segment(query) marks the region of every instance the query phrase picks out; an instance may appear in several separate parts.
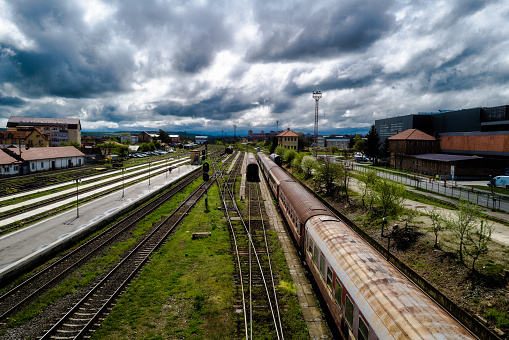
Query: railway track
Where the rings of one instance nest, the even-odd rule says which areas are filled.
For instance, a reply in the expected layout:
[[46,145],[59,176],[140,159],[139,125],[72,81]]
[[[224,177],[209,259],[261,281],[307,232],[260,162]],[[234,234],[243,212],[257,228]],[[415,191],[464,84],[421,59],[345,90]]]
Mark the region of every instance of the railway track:
[[276,339],[284,339],[275,286],[276,284],[272,270],[270,255],[271,251],[268,245],[265,230],[264,215],[259,196],[259,185],[254,183],[247,185],[248,198],[246,208],[243,213],[236,204],[235,191],[236,180],[240,167],[238,163],[228,178],[222,178],[223,182],[221,193],[228,222],[230,228],[232,252],[236,261],[236,268],[235,277],[238,297],[237,308],[239,316],[237,328],[240,336],[250,339],[259,334]]
[[[42,207],[63,201],[77,196],[74,190],[72,193],[66,193],[57,197],[45,199],[41,196],[41,201],[12,210],[0,213],[0,220],[6,219],[13,216]],[[99,188],[110,185],[115,184],[121,185],[126,180],[130,178],[140,176],[139,172],[131,175],[126,174],[124,177],[117,176],[108,181],[95,186],[90,187],[80,190],[79,193],[82,194],[96,190]],[[82,204],[86,202],[119,190],[118,186],[111,188],[103,191],[99,194],[91,196],[85,198],[81,198],[80,203]],[[25,219],[23,222],[24,225],[28,224],[45,216],[68,208],[68,206],[63,206],[60,208],[54,209],[45,214],[33,217],[33,219]],[[151,173],[151,177],[163,173],[168,169],[163,165],[162,169],[156,170]],[[130,183],[132,184],[146,180],[147,176]],[[8,231],[11,227],[6,226],[0,230],[3,232]]]
[[0,324],[5,324],[8,317],[12,315],[59,283],[71,273],[77,270],[88,261],[94,257],[99,255],[109,247],[114,244],[128,237],[130,232],[137,224],[144,217],[157,209],[175,194],[181,191],[201,175],[199,172],[194,172],[159,196],[114,224],[100,234],[92,238],[82,245],[68,253],[60,259],[49,265],[0,296]]
[[137,244],[125,258],[120,262],[95,286],[40,338],[42,340],[63,337],[70,339],[81,338],[96,327],[99,320],[105,315],[116,300],[125,290],[129,284],[137,275],[142,267],[148,263],[152,254],[164,244],[176,228],[205,192],[206,188],[213,180],[212,178],[209,182],[201,184],[172,214],[156,225]]

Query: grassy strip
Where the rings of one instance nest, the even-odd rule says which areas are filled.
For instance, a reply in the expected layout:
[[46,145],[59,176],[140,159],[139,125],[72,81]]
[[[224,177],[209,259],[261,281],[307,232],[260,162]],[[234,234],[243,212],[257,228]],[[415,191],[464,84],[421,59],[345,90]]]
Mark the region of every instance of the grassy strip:
[[[230,253],[229,232],[223,220],[223,212],[216,209],[220,204],[217,186],[209,189],[208,210],[205,206],[205,200],[200,201],[176,232],[153,258],[151,262],[142,272],[139,277],[121,298],[100,329],[94,333],[93,339],[157,339],[180,338],[198,339],[209,338],[218,339],[235,337],[236,327],[233,304],[235,288],[232,276],[234,269]],[[192,232],[211,232],[211,237],[192,240]]]
[[56,288],[49,291],[38,300],[9,320],[8,327],[15,327],[23,324],[40,313],[43,308],[47,307],[59,299],[67,295],[75,292],[91,283],[101,274],[105,272],[119,261],[120,256],[126,251],[149,229],[157,222],[174,210],[190,192],[200,184],[200,180],[196,180],[183,192],[176,195],[167,203],[160,207],[157,211],[140,222],[132,237],[128,240],[110,247],[101,257],[92,260],[78,272],[72,275]]

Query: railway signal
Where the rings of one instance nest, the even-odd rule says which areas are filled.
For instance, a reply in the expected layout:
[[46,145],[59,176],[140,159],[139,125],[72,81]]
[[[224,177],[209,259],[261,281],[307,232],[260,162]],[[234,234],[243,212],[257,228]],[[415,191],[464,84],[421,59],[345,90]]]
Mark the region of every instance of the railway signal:
[[208,175],[209,169],[209,163],[205,162],[204,162],[202,167],[203,171],[203,179],[204,181],[208,181],[209,179],[209,173]]

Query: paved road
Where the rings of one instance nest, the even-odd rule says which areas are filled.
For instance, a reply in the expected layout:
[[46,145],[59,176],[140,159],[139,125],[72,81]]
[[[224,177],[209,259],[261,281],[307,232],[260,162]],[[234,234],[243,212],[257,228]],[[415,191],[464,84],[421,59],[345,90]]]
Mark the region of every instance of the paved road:
[[187,165],[173,169],[170,174],[167,172],[151,178],[150,183],[146,180],[125,188],[123,199],[121,189],[108,195],[79,206],[79,218],[76,209],[72,209],[0,237],[0,278],[10,271],[17,269],[25,263],[32,261],[44,253],[57,247],[71,238],[80,236],[97,223],[117,213],[123,209],[137,204],[140,199],[152,194],[176,181],[199,167]]

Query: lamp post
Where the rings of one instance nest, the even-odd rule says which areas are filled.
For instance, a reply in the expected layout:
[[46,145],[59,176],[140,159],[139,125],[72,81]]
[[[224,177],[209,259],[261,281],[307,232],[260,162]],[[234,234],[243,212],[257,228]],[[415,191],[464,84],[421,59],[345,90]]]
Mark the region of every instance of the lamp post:
[[121,169],[122,173],[122,195],[121,199],[124,198],[124,175],[125,169],[123,168]]
[[322,92],[320,91],[313,91],[313,97],[315,100],[315,116],[314,135],[314,154],[315,160],[317,157],[317,144],[318,124],[318,102],[319,100],[322,96]]
[[151,162],[149,162],[149,187],[150,185],[150,176],[151,178],[150,173]]
[[79,187],[79,183],[81,183],[81,178],[79,176],[75,179],[76,185],[76,190],[77,188],[76,195],[76,202],[77,214],[77,218],[79,218]]

